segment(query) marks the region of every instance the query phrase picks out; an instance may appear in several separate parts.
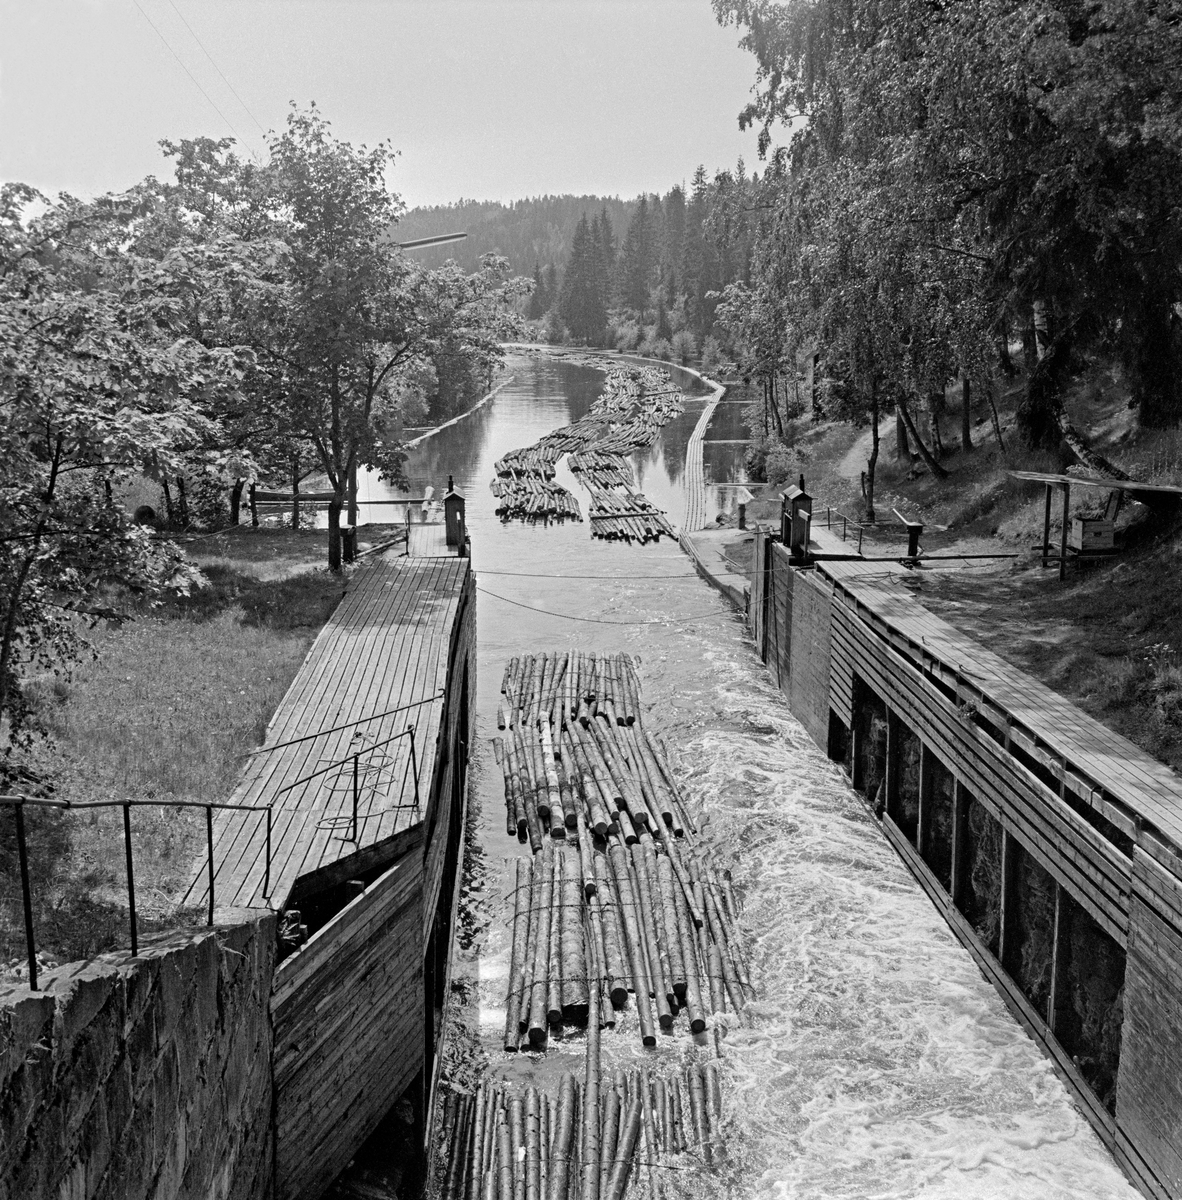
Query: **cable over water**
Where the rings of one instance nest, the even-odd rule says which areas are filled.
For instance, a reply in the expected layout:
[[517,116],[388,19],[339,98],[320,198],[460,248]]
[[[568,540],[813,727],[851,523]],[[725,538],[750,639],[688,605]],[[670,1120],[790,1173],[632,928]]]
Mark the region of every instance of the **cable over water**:
[[[552,1038],[544,1055],[503,1051],[514,860],[531,852],[506,834],[502,776],[491,754],[505,661],[559,647],[639,657],[644,726],[657,734],[718,867],[732,871],[756,996],[723,1036],[723,1122],[734,1145],[725,1177],[708,1177],[706,1192],[743,1196],[813,1198],[893,1197],[1088,1200],[1136,1196],[1044,1058],[1010,1014],[896,856],[858,796],[788,712],[784,698],[753,653],[743,622],[697,578],[628,578],[665,569],[668,552],[591,540],[586,524],[501,525],[486,486],[496,458],[582,416],[598,392],[602,376],[587,366],[524,360],[509,367],[515,378],[476,419],[416,449],[407,466],[414,487],[452,470],[466,497],[476,571],[498,571],[497,593],[515,604],[480,598],[477,725],[472,778],[472,830],[454,976],[458,1001],[449,1017],[446,1071],[463,1088],[489,1077],[555,1089],[563,1073],[582,1071],[586,1036],[574,1030]],[[699,411],[693,404],[634,465],[639,486],[682,524],[684,453]],[[677,1069],[711,1049],[659,1032],[655,1050],[642,1050],[630,1006],[601,1034],[604,1069],[649,1063],[655,1071]],[[607,614],[624,625],[569,621]]]

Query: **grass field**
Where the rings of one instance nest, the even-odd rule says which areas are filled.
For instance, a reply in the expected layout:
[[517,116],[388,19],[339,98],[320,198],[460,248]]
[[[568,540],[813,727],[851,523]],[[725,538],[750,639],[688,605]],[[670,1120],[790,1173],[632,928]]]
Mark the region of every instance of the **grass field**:
[[[262,742],[269,720],[318,631],[343,594],[343,580],[322,569],[325,534],[258,529],[190,540],[186,548],[207,574],[209,585],[120,626],[90,632],[95,655],[78,665],[68,679],[51,677],[33,682],[31,692],[49,736],[33,761],[52,778],[57,798],[78,802],[101,800],[224,800],[232,793],[246,751]],[[44,809],[28,811],[38,946],[46,962],[70,961],[128,944],[122,810],[110,808],[72,813]],[[201,919],[201,914],[181,911],[177,903],[204,851],[204,814],[200,809],[150,808],[132,810],[138,916],[144,934]],[[4,865],[0,886],[0,967],[19,971],[24,961],[23,927],[11,827],[2,838]]]

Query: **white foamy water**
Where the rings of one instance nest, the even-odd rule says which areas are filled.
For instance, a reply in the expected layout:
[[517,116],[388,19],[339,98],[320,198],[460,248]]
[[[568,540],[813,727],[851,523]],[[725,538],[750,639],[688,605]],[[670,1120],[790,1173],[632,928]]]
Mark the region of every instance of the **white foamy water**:
[[[502,669],[509,655],[568,648],[640,654],[645,724],[663,736],[678,776],[722,867],[730,867],[741,901],[757,998],[721,1042],[727,1066],[726,1102],[738,1166],[712,1190],[741,1196],[810,1198],[1131,1198],[1136,1196],[1052,1070],[903,866],[860,799],[790,714],[739,621],[670,544],[638,548],[590,541],[586,524],[546,528],[499,524],[487,488],[496,456],[576,417],[595,394],[585,368],[514,362],[515,382],[483,410],[462,448],[431,447],[433,471],[453,469],[466,496],[479,586],[507,599],[478,596],[478,733],[472,782],[477,841],[472,853],[449,1056],[462,1077],[479,1068],[535,1083],[582,1062],[583,1038],[555,1039],[546,1055],[507,1055],[501,1047],[508,954],[506,905],[514,856],[529,853],[505,834],[501,776],[491,752]],[[603,1037],[604,1054],[612,1064],[642,1056],[630,1016]],[[687,1037],[661,1038],[656,1054],[672,1060],[694,1052]],[[693,405],[672,439],[682,446],[695,418]],[[648,626],[572,621],[574,615],[610,622],[665,620]],[[661,486],[676,488],[675,471]]]

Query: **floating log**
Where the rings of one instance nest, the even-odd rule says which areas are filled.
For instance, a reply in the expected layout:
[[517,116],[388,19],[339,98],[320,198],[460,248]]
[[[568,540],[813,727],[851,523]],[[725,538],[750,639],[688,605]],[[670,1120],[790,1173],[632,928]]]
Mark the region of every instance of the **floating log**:
[[[588,1019],[591,993],[596,989],[591,989],[582,915],[584,901],[581,895],[581,880],[572,872],[568,872],[562,879],[562,912],[560,944],[561,968],[561,1017],[569,1021],[580,1022]],[[597,1019],[595,1023],[597,1037],[598,1023]]]
[[643,1044],[649,1046],[657,1044],[649,1000],[651,991],[647,959],[639,928],[639,917],[636,900],[629,873],[629,866],[624,848],[616,843],[609,849],[609,859],[618,894],[621,898],[621,909],[638,1017]]
[[630,1100],[626,1115],[622,1122],[620,1135],[613,1161],[613,1165],[607,1192],[607,1200],[622,1200],[627,1184],[631,1168],[633,1156],[639,1136],[641,1119],[641,1098],[637,1096]]
[[[536,903],[533,913],[537,920],[531,921],[531,930],[536,926],[535,951],[533,959],[531,997],[528,1022],[529,1041],[535,1046],[542,1045],[547,1037],[547,995],[553,902],[553,878],[551,865],[544,851],[535,861],[534,870],[535,880],[534,895]],[[541,872],[541,889],[537,888],[538,872]]]
[[560,1025],[562,1020],[562,937],[566,914],[563,870],[564,856],[556,852],[552,857],[552,884],[553,906],[550,925],[549,956],[547,979],[547,1018],[550,1025]]
[[515,862],[513,918],[511,934],[511,953],[508,1000],[504,1040],[506,1051],[517,1051],[521,1032],[520,1022],[522,1003],[525,990],[525,959],[528,945],[532,890],[532,871],[529,864],[519,858]]
[[531,1086],[526,1090],[525,1111],[525,1181],[524,1194],[525,1200],[542,1200],[542,1133],[541,1110],[537,1089]]
[[572,1157],[576,1094],[573,1076],[568,1073],[563,1076],[560,1091],[553,1147],[551,1154],[550,1186],[547,1200],[567,1200],[570,1169]]

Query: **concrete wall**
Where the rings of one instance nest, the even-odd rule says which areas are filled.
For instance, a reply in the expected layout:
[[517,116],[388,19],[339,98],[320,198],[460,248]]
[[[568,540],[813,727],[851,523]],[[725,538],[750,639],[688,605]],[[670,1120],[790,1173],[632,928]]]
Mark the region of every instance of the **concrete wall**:
[[271,1029],[268,1008],[274,964],[274,915],[256,912],[219,913],[219,925],[144,949],[139,957],[113,956],[48,972],[38,993],[18,988],[0,992],[0,1200],[140,1200],[255,1200],[269,1196],[271,1177]]

